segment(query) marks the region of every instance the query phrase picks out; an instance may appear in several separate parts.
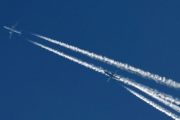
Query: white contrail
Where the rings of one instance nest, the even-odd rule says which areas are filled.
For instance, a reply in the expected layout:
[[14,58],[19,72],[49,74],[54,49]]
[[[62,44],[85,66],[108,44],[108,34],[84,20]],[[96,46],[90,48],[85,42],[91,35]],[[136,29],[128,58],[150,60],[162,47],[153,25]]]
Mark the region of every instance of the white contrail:
[[148,87],[135,82],[127,78],[125,78],[121,76],[116,75],[116,77],[120,78],[115,80],[117,80],[122,82],[126,84],[134,87],[147,94],[155,99],[171,108],[178,112],[180,112],[180,107],[174,104],[173,103],[172,101],[170,102],[165,99],[161,97],[160,98],[160,94],[162,96],[164,95],[160,92],[156,90],[152,89]]
[[152,91],[153,91],[153,93],[157,95],[159,97],[171,103],[178,105],[180,105],[180,100],[178,98],[174,98],[170,95],[163,93],[153,89],[146,87],[147,88]]
[[43,45],[39,43],[29,40],[27,40],[34,44],[49,51],[54,53],[65,58],[75,62],[84,66],[91,69],[101,73],[104,74],[104,70],[101,68],[97,67],[93,65],[80,60],[73,57],[67,55],[63,53],[53,49],[49,47]]
[[180,83],[174,81],[170,79],[168,79],[164,77],[158,76],[160,75],[153,74],[147,71],[144,71],[138,68],[136,68],[127,64],[116,61],[112,59],[108,58],[104,56],[98,55],[94,53],[81,49],[77,47],[66,44],[62,42],[57,41],[43,36],[36,34],[32,34],[38,37],[48,41],[59,45],[67,48],[80,53],[88,56],[95,59],[102,61],[111,65],[113,65],[117,67],[127,71],[133,73],[140,75],[147,78],[155,80],[157,82],[159,82],[166,85],[170,87],[179,88],[180,88]]
[[128,91],[134,95],[139,98],[153,107],[160,111],[164,113],[168,116],[176,120],[180,120],[180,117],[166,109],[157,104],[143,96],[134,91],[130,89],[125,87]]
[[[108,74],[105,74],[105,70],[99,67],[97,67],[93,65],[80,60],[73,57],[67,55],[63,53],[48,47],[36,42],[28,40],[32,43],[36,45],[49,51],[59,55],[60,56],[61,56],[77,63],[82,65],[86,67],[94,70],[101,73],[106,75]],[[167,105],[168,105],[170,104],[166,101],[162,99],[155,95],[154,94],[151,90],[147,90],[149,89],[145,87],[144,86],[137,83],[133,82],[130,80],[126,78],[124,78],[120,76],[116,75],[116,78],[119,78],[115,80],[117,80],[122,82],[128,85],[130,85],[142,91],[151,96],[155,98],[161,102]],[[173,105],[172,102],[170,107],[177,111],[177,109],[179,110],[176,105]]]
[[147,94],[160,102],[171,108],[180,113],[180,107],[174,104],[173,101],[169,101],[161,97],[160,95],[162,95],[162,93],[156,90],[150,88],[146,86],[140,85],[138,86],[140,86],[142,90],[141,91]]
[[[115,79],[119,81],[120,81],[126,84],[134,87],[138,89],[147,94],[163,103],[168,106],[177,111],[179,111],[179,107],[173,104],[173,102],[175,101],[173,98],[173,101],[168,102],[165,98],[166,98],[168,97],[164,97],[162,93],[161,93],[157,91],[146,87],[142,85],[135,82],[133,82],[127,78],[125,78],[121,76],[116,75],[116,77],[119,79]],[[60,56],[64,57],[75,62],[84,66],[92,69],[106,75],[104,71],[107,71],[102,68],[98,67],[97,67],[93,65],[86,62],[82,61],[78,59],[67,55],[63,53],[53,49],[45,46],[36,42],[31,41],[29,40],[30,42],[47,50],[59,55]],[[163,97],[161,97],[162,95]],[[171,102],[171,104],[169,103]]]

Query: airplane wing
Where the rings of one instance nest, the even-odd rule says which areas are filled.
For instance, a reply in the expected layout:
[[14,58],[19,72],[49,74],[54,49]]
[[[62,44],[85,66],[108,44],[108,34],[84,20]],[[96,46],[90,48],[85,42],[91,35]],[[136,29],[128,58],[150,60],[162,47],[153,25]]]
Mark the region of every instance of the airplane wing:
[[12,25],[12,30],[9,32],[10,36],[9,34],[9,39],[11,39],[12,35],[15,30],[15,28],[18,24],[18,21],[13,27]]
[[18,21],[13,27],[12,25],[12,29],[15,29],[16,25],[17,27]]
[[11,39],[12,33],[13,32],[9,32],[10,36],[9,34],[9,39]]
[[114,74],[115,74],[119,71],[118,70],[113,73]]
[[107,81],[108,83],[111,78],[110,76],[108,80]]

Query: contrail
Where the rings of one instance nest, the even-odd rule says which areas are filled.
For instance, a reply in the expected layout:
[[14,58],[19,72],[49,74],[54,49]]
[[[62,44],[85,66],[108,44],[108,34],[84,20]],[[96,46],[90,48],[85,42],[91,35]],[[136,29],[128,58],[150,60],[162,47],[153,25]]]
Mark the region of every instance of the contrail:
[[67,48],[80,53],[90,57],[94,59],[102,61],[111,65],[113,65],[117,67],[132,73],[134,73],[143,77],[144,77],[155,80],[157,82],[159,82],[166,85],[170,87],[179,88],[180,88],[180,83],[176,82],[171,79],[168,79],[164,77],[162,77],[158,75],[151,73],[147,71],[144,71],[138,68],[136,68],[127,64],[119,62],[109,58],[87,51],[74,46],[69,45],[62,42],[57,41],[40,35],[36,34],[31,33],[33,34],[31,35],[33,35],[48,41],[59,45]]
[[180,107],[174,104],[173,101],[169,101],[159,96],[163,94],[158,91],[150,88],[149,89],[146,85],[146,87],[142,85],[141,84],[141,88],[144,90],[140,90],[143,92],[147,94],[160,102],[171,108],[180,113]]
[[180,100],[178,98],[174,98],[170,95],[163,93],[160,92],[156,90],[149,88],[148,89],[154,92],[154,94],[155,92],[157,96],[171,103],[178,105],[180,105]]
[[168,116],[176,120],[180,120],[180,117],[175,114],[174,114],[166,109],[157,104],[143,96],[132,90],[126,87],[125,87],[128,91],[134,95],[139,98],[153,107],[160,111],[164,113]]
[[49,51],[54,53],[65,58],[75,62],[86,67],[98,72],[103,73],[101,74],[105,74],[103,69],[100,68],[93,65],[80,60],[73,57],[67,55],[63,53],[53,49],[49,47],[43,45],[39,43],[29,40],[27,40],[34,44]]
[[[53,43],[57,44],[70,49],[74,51],[79,52],[83,54],[87,55],[91,57],[102,61],[107,60],[104,62],[108,61],[112,61],[111,63],[119,64],[123,64],[118,62],[108,59],[110,58],[103,57],[99,55],[92,53],[89,52],[78,48],[64,43],[51,39],[40,35],[34,34],[32,35],[34,35],[41,38]],[[165,93],[157,94],[160,95],[158,96],[164,99],[170,101],[168,102],[174,103],[178,105],[180,105],[180,100],[176,98],[173,98],[172,96],[164,94]],[[160,92],[155,92],[158,93]]]
[[152,89],[148,87],[135,82],[127,78],[125,78],[121,76],[115,75],[119,78],[118,81],[120,81],[126,84],[134,87],[147,94],[153,98],[164,104],[178,112],[180,112],[180,107],[174,104],[172,103],[174,102],[170,102],[165,99],[161,97],[160,98],[160,94],[162,96],[164,95],[160,92],[156,90]]
[[[135,82],[133,82],[127,78],[125,78],[121,76],[116,75],[116,76],[118,79],[118,81],[120,81],[126,84],[134,87],[149,95],[154,98],[158,100],[166,105],[179,112],[179,107],[175,105],[171,102],[171,104],[167,101],[162,98],[158,97],[161,95],[162,96],[160,92],[153,90],[142,85]],[[106,71],[103,68],[97,67],[93,65],[86,62],[82,61],[78,59],[67,55],[63,53],[48,47],[36,42],[28,40],[29,41],[34,44],[47,50],[59,55],[60,56],[64,57],[68,59],[84,66],[94,70],[101,73],[106,75],[104,71]]]

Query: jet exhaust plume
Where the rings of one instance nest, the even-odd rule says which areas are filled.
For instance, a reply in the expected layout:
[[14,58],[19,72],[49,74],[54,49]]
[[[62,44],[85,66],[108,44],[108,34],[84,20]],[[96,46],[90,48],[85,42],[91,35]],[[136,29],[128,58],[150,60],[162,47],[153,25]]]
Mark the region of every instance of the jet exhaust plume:
[[[180,105],[180,100],[178,98],[174,98],[170,95],[163,93],[160,92],[156,90],[153,90],[154,92],[155,94],[156,92],[157,96],[171,103],[178,105]],[[148,89],[151,89],[152,90],[151,88]]]
[[29,40],[28,41],[40,47],[45,49],[58,55],[70,60],[84,66],[93,70],[101,73],[104,74],[104,70],[100,68],[88,63],[75,58],[67,55],[63,53],[53,49],[49,47],[43,45],[39,43]]
[[[123,63],[120,63],[105,57],[103,57],[99,55],[92,53],[89,52],[78,48],[64,43],[48,38],[40,35],[34,34],[32,35],[34,35],[41,38],[53,43],[57,44],[64,47],[68,48],[74,51],[79,52],[88,56],[99,60],[107,62],[110,61],[112,61],[108,63],[113,63],[111,64],[115,63],[115,65],[122,64],[123,67]],[[155,91],[153,92],[161,98],[170,102],[171,103],[176,103],[174,104],[180,105],[180,100],[177,98],[173,98],[172,96],[164,94],[165,93],[161,93],[157,91]],[[128,66],[126,63],[125,66],[127,65]],[[128,68],[127,66],[126,68]]]
[[[133,82],[127,78],[125,78],[121,76],[116,75],[116,77],[119,79],[115,79],[126,84],[134,87],[140,90],[145,93],[161,102],[175,110],[179,112],[180,111],[179,107],[173,104],[176,100],[176,99],[171,98],[173,97],[168,97],[157,91],[144,86],[135,82]],[[97,67],[93,65],[80,60],[73,57],[67,55],[63,53],[53,49],[45,46],[39,43],[29,40],[27,40],[34,44],[47,50],[54,53],[73,61],[84,66],[92,69],[103,74],[108,75],[106,74],[105,73],[106,70],[102,69],[104,68]],[[167,99],[170,101],[169,103],[167,100]]]
[[[88,63],[75,58],[67,55],[63,53],[53,49],[49,47],[43,45],[39,43],[29,40],[28,41],[40,47],[45,49],[58,55],[68,59],[84,66],[88,68],[92,69],[105,75],[108,75],[106,74],[105,73],[106,69],[105,71],[103,68],[97,67],[93,65]],[[166,105],[168,105],[170,104],[166,101],[158,97],[153,91],[154,90],[148,89],[148,88],[144,86],[134,82],[126,78],[116,75],[115,79],[116,78],[117,78],[116,80],[123,82],[123,83],[134,87],[149,95],[154,98],[158,100]],[[174,105],[173,106],[172,102],[170,107],[176,110],[178,109],[179,110],[178,106]]]
[[179,106],[174,104],[173,101],[169,101],[163,97],[160,97],[164,94],[156,90],[150,88],[146,86],[140,85],[141,89],[144,89],[142,90],[141,91],[147,94],[153,98],[157,100],[162,103],[171,108],[177,112],[179,112],[180,114],[180,107]]
[[145,102],[158,110],[164,113],[168,116],[174,119],[175,120],[180,120],[180,117],[166,109],[159,105],[150,100],[145,97],[130,89],[126,87],[123,87],[126,89],[131,93],[137,97]]
[[31,35],[33,35],[48,41],[59,45],[72,50],[80,53],[90,57],[97,60],[102,61],[108,64],[115,66],[119,68],[127,71],[141,76],[147,78],[151,79],[155,81],[166,85],[170,87],[179,88],[180,88],[180,83],[176,82],[171,79],[167,79],[167,78],[159,76],[159,75],[154,74],[147,71],[142,70],[138,68],[136,68],[127,64],[119,62],[109,58],[87,51],[74,46],[69,45],[62,42],[57,41],[40,35],[36,34],[31,33],[33,34]]
[[178,112],[180,112],[180,107],[174,104],[172,103],[174,102],[170,102],[165,99],[164,98],[166,97],[161,97],[159,96],[164,96],[163,93],[160,92],[156,90],[150,88],[141,84],[135,82],[127,78],[125,78],[121,76],[118,76],[117,74],[118,79],[119,77],[118,81],[125,83],[127,85],[133,86],[135,88],[145,93],[155,99],[162,103]]

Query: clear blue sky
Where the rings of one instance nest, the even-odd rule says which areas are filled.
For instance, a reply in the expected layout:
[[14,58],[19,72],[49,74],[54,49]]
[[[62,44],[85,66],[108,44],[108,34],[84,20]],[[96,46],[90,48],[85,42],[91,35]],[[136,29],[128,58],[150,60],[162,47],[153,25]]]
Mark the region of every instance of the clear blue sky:
[[[112,80],[107,83],[108,77],[51,53],[30,43],[25,40],[27,38],[41,43],[70,55],[74,56],[80,59],[104,68],[113,72],[119,69],[97,61],[53,44],[44,41],[29,34],[28,32],[40,34],[90,51],[142,69],[174,80],[180,83],[180,78],[179,74],[180,68],[180,11],[180,0],[153,0],[149,1],[139,0],[78,0],[74,1],[68,0],[53,0],[49,1],[41,0],[33,0],[29,1],[17,0],[5,0],[0,2],[0,32],[1,30],[0,40],[0,120],[119,120],[171,120],[171,118],[160,112],[142,101],[131,94],[122,87],[122,83]],[[132,79],[145,85],[174,96],[180,99],[179,90],[171,88],[158,84],[151,80],[119,70],[118,74]],[[19,20],[17,30],[23,30],[21,37],[13,33],[12,39],[8,39],[9,35],[7,30],[3,28],[4,25],[10,26],[14,25]]]

